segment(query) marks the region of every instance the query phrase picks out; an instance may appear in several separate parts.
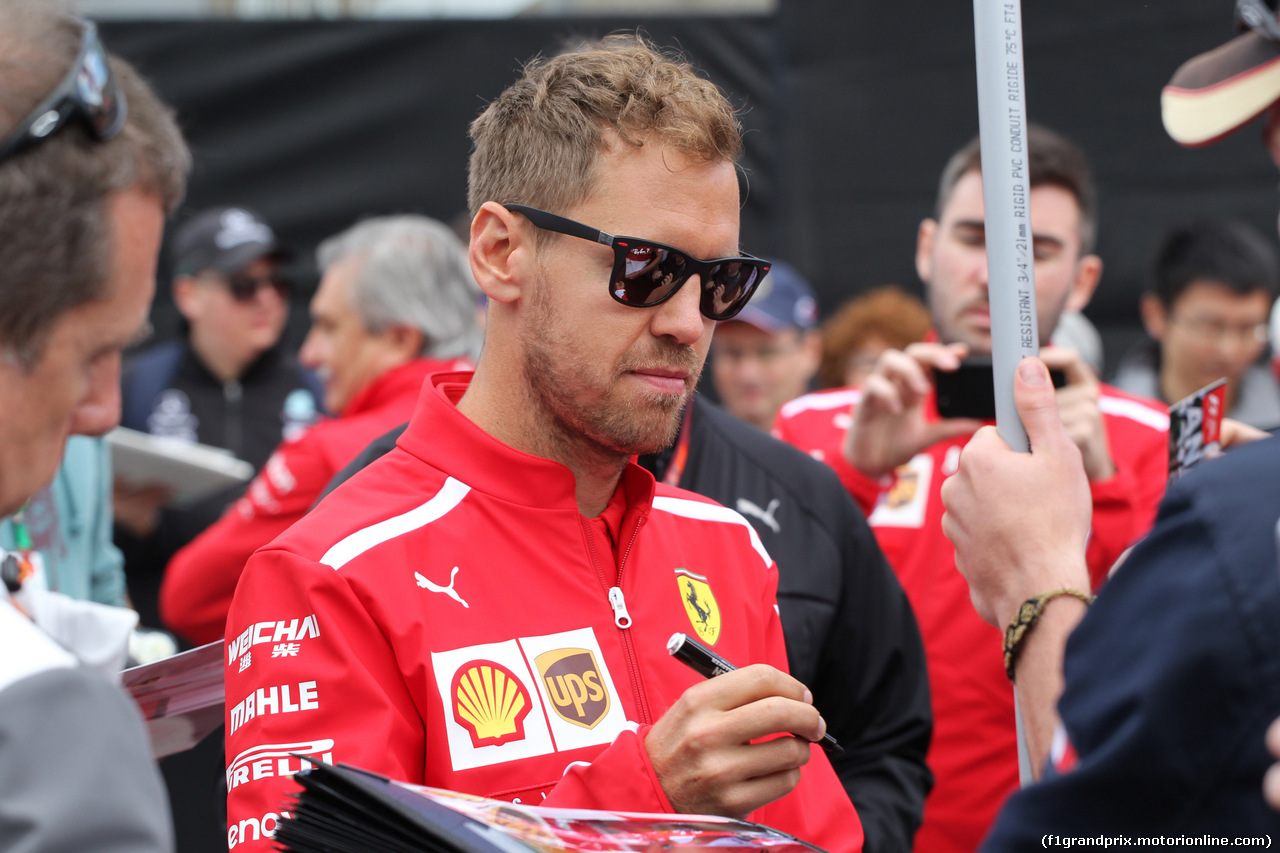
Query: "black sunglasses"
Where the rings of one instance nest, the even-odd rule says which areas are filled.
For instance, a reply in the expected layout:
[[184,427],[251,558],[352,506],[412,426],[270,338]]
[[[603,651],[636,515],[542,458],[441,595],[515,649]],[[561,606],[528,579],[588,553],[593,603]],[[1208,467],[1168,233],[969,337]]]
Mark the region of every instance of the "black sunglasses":
[[615,256],[608,292],[616,302],[633,307],[650,307],[658,305],[672,297],[692,275],[699,275],[702,289],[700,303],[701,313],[709,319],[719,321],[731,319],[745,306],[770,268],[769,262],[754,257],[739,257],[703,260],[670,246],[638,238],[611,235],[570,219],[522,204],[505,204],[506,209],[523,215],[538,228],[584,239],[611,247]]
[[1261,36],[1273,42],[1280,43],[1280,23],[1277,18],[1277,12],[1261,0],[1236,0],[1236,8],[1235,12],[1237,21]]
[[228,290],[235,301],[242,303],[249,303],[255,299],[259,290],[264,287],[271,287],[283,298],[288,298],[291,290],[291,284],[288,279],[278,273],[274,273],[263,275],[254,275],[241,271],[226,276]]
[[93,139],[104,142],[116,136],[124,126],[127,113],[126,101],[110,70],[105,51],[98,37],[96,24],[83,20],[80,52],[74,64],[60,83],[0,144],[0,162],[47,139],[75,118],[80,118]]

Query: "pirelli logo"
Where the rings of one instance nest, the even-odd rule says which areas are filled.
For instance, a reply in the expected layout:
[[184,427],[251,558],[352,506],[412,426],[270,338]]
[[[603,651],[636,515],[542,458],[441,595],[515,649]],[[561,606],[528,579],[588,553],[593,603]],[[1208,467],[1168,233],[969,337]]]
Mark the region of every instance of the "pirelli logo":
[[599,667],[591,650],[570,648],[552,651],[539,655],[535,661],[553,709],[562,719],[587,729],[594,728],[608,713],[610,706],[610,696],[603,686]]

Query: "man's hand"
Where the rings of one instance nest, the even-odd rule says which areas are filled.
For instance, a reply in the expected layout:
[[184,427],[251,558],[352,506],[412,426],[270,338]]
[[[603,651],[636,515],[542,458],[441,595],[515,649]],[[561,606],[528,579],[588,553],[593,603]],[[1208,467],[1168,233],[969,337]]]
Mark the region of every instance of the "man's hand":
[[[1280,812],[1280,761],[1269,768],[1264,777],[1264,795],[1269,805]],[[1266,736],[1266,744],[1272,755],[1280,760],[1280,717],[1269,726]]]
[[1034,595],[1063,587],[1090,590],[1084,552],[1093,512],[1090,491],[1081,466],[1081,453],[1059,417],[1057,398],[1043,362],[1028,357],[1019,364],[1014,383],[1014,399],[1030,441],[1031,453],[1013,452],[993,427],[983,427],[961,452],[958,471],[943,483],[941,496],[945,509],[941,527],[955,547],[956,565],[969,584],[972,602],[983,620],[1002,629],[1011,622],[1019,605]]
[[1041,359],[1051,369],[1063,370],[1067,384],[1056,391],[1058,408],[1066,432],[1081,452],[1085,472],[1090,481],[1102,481],[1114,476],[1116,469],[1111,454],[1099,403],[1101,388],[1098,378],[1077,351],[1068,348],[1048,346],[1041,349]]
[[916,343],[903,350],[888,350],[881,354],[875,367],[861,385],[862,398],[855,411],[842,448],[846,461],[869,477],[878,477],[904,464],[921,451],[942,440],[973,432],[982,425],[979,421],[968,419],[944,419],[930,422],[925,419],[924,404],[932,391],[931,370],[954,371],[967,353],[967,347],[961,344]]
[[1270,433],[1245,423],[1229,418],[1223,418],[1221,423],[1220,444],[1219,451],[1224,451],[1259,440],[1272,437]]
[[[692,685],[650,730],[644,743],[664,792],[677,812],[716,815],[738,818],[789,793],[800,782],[800,768],[810,759],[811,743],[825,735],[826,724],[812,704],[811,694],[798,680],[768,665],[756,664]],[[794,733],[800,737],[785,735],[758,744],[751,741],[778,733]]]
[[113,481],[113,506],[114,520],[137,538],[148,538],[154,531],[158,523],[160,510],[173,495],[168,487],[157,484],[133,485],[118,477]]

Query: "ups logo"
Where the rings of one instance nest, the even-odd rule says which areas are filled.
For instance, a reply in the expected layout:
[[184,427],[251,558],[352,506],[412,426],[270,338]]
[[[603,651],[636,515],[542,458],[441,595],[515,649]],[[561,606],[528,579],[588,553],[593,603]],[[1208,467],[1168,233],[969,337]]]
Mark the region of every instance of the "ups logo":
[[897,509],[909,504],[915,499],[918,487],[919,474],[907,464],[899,467],[896,472],[896,480],[886,497],[886,505],[892,509]]
[[603,685],[599,668],[591,650],[572,648],[546,652],[536,657],[535,662],[554,710],[565,721],[588,729],[593,728],[609,713],[610,697]]

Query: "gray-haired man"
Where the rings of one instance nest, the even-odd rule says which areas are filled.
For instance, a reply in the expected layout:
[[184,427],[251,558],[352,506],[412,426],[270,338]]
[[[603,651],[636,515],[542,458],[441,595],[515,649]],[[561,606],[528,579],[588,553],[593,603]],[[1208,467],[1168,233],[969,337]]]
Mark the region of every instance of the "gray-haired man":
[[320,244],[318,259],[324,275],[311,304],[312,328],[300,351],[303,363],[317,371],[324,382],[326,408],[338,417],[280,445],[245,493],[218,521],[174,556],[166,570],[159,606],[166,624],[195,643],[221,640],[228,609],[243,565],[256,549],[268,543],[305,514],[334,475],[359,454],[369,442],[410,417],[424,379],[432,373],[469,368],[483,340],[477,324],[477,286],[469,268],[465,248],[445,225],[418,215],[370,219]]

